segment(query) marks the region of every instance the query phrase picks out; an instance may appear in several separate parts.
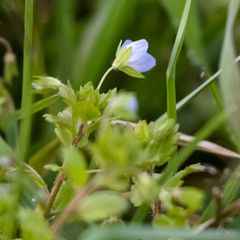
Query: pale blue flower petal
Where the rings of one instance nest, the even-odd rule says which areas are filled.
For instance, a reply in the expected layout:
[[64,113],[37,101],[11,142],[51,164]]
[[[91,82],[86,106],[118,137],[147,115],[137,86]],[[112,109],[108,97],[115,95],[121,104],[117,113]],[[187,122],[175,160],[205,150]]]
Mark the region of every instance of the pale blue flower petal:
[[148,48],[148,42],[144,39],[140,39],[142,40],[135,41],[130,43],[125,46],[125,47],[129,47],[127,48],[131,47],[132,53],[133,56],[135,54],[146,53]]
[[136,70],[138,72],[143,73],[148,71],[153,68],[156,64],[156,61],[154,57],[147,53],[146,52],[143,56],[141,53],[141,57],[137,58],[136,57],[137,53],[132,59],[132,55],[131,58],[129,59],[128,66],[129,66]]
[[126,40],[124,40],[126,41],[122,44],[121,49],[125,47],[131,43],[134,42],[128,39]]

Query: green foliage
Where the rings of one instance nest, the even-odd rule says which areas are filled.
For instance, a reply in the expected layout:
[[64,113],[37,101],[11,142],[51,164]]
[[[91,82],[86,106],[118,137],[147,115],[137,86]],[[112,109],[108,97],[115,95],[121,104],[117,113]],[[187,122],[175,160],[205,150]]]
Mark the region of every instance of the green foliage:
[[79,216],[85,221],[96,221],[108,218],[113,215],[117,215],[122,213],[122,212],[126,210],[128,205],[126,199],[113,192],[106,192],[100,191],[85,199],[85,200],[79,208],[78,210],[79,212]]
[[[139,132],[141,141],[145,141],[147,140],[147,145],[145,151],[145,152],[147,156],[143,161],[140,161],[140,164],[144,166],[149,166],[153,165],[160,166],[168,162],[171,157],[176,150],[176,144],[178,139],[178,135],[177,131],[178,127],[175,125],[175,121],[171,119],[167,119],[159,122],[151,122],[148,127],[148,133],[146,133],[146,129],[144,129],[144,125],[141,124],[138,130],[137,131]],[[146,136],[149,138],[145,140]]]
[[[170,1],[100,0],[93,11],[92,1],[57,1],[53,6],[38,4],[35,18],[33,0],[26,0],[24,4],[20,1],[5,1],[0,7],[0,14],[5,8],[7,16],[14,5],[14,11],[20,20],[24,9],[24,34],[23,65],[22,94],[21,109],[15,110],[14,102],[18,108],[18,85],[16,72],[18,60],[14,58],[23,52],[1,37],[0,42],[6,49],[4,61],[3,80],[0,86],[0,186],[0,239],[62,239],[77,239],[81,240],[112,239],[225,239],[234,240],[239,238],[239,232],[229,230],[228,219],[233,219],[239,212],[239,165],[230,175],[226,182],[224,173],[218,180],[210,179],[212,159],[206,157],[207,167],[201,164],[199,159],[191,156],[197,149],[201,151],[201,141],[207,138],[224,124],[228,116],[232,127],[232,135],[236,137],[232,142],[228,133],[224,135],[225,144],[237,143],[239,115],[238,111],[230,107],[238,105],[238,69],[233,36],[233,28],[239,5],[239,0],[230,0],[227,23],[220,64],[220,70],[202,84],[193,81],[206,67],[206,77],[211,71],[211,67],[215,68],[214,58],[218,55],[220,36],[222,30],[223,13],[216,14],[220,5],[188,0]],[[148,38],[147,29],[152,37],[148,39],[151,50],[161,63],[150,76],[151,80],[135,82],[122,74],[114,73],[110,75],[120,80],[115,83],[125,89],[120,91],[114,88],[104,92],[101,87],[104,80],[112,70],[119,70],[134,78],[145,78],[142,74],[127,65],[132,54],[132,48],[121,48],[122,40],[119,44],[114,62],[110,63],[110,55],[114,53],[114,44],[121,35],[127,35],[131,31],[130,37],[134,42],[135,32],[139,32],[139,25],[144,38]],[[200,113],[193,98],[208,88],[219,77],[226,109],[231,112],[224,111],[217,85],[210,87],[221,112],[208,121],[209,115],[207,107],[210,99],[207,95],[203,95],[199,105],[204,106]],[[179,137],[184,136],[178,130],[191,132],[191,125],[198,126],[201,114],[207,123],[181,149],[177,145],[185,144]],[[207,208],[204,201],[213,198],[209,189],[213,184],[224,185],[223,191],[215,194],[215,199]],[[177,123],[176,112],[190,102],[194,103],[194,113],[186,116],[182,111]],[[162,27],[165,23],[168,14],[175,28],[169,27],[158,29],[153,24],[156,20]],[[193,85],[200,85],[176,105],[176,96],[180,97]],[[160,115],[165,108],[165,80],[165,71],[167,90],[167,114]],[[92,18],[88,24],[88,17],[82,14],[85,8],[90,10]],[[209,152],[216,153],[216,144],[209,144]],[[108,61],[110,66],[100,79],[100,74]],[[64,81],[48,76],[41,76],[48,71]],[[176,31],[177,33],[173,49],[169,48]],[[224,228],[211,231],[204,229],[214,226]],[[223,161],[231,169],[234,162]],[[164,69],[171,53],[167,71]],[[32,98],[32,93],[40,94],[36,98]],[[77,38],[82,39],[77,48]],[[201,29],[201,23],[209,22]],[[53,11],[55,20],[50,21]],[[41,119],[42,114],[49,124]],[[210,107],[211,116],[215,111]],[[53,124],[56,137],[51,129]],[[225,9],[221,2],[221,11]],[[167,14],[163,14],[161,5]],[[82,10],[78,12],[78,4]],[[12,81],[11,88],[7,85]],[[201,186],[207,181],[207,186]],[[132,225],[137,222],[140,226]]]
[[63,153],[64,163],[63,170],[65,174],[72,183],[77,186],[82,186],[86,183],[87,179],[86,165],[85,160],[83,156],[80,152],[73,148],[65,148],[64,150],[63,148]]
[[21,209],[20,213],[19,214],[19,219],[21,230],[22,239],[25,240],[34,240],[41,239],[52,240],[54,239],[52,234],[48,228],[47,224],[44,220],[44,219],[40,214],[29,209]]

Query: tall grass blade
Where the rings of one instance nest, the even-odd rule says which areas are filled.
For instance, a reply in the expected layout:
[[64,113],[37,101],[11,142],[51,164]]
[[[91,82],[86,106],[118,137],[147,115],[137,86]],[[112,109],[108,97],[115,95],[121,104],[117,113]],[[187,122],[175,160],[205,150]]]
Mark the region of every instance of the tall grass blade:
[[222,70],[220,77],[220,84],[223,96],[224,101],[226,108],[230,108],[235,107],[236,109],[235,111],[231,112],[229,121],[234,132],[234,134],[238,140],[239,144],[239,150],[240,148],[240,107],[239,109],[240,103],[240,74],[238,66],[234,62],[235,57],[236,55],[236,51],[234,45],[233,35],[233,31],[235,19],[239,9],[240,1],[238,0],[231,0],[229,7],[228,16],[225,33],[223,45],[221,55],[220,63],[220,67]]
[[167,85],[167,109],[168,117],[176,120],[176,96],[175,81],[176,65],[180,52],[182,48],[185,32],[191,4],[191,0],[187,0],[184,8],[181,20],[176,38],[171,55],[168,66],[166,75]]
[[[229,108],[240,104],[239,91],[236,90],[240,90],[240,85],[239,70],[234,61],[235,57],[235,50],[233,42],[233,32],[234,22],[239,8],[240,2],[239,0],[231,0],[229,6],[228,13],[228,17],[226,27],[225,34],[221,56],[220,65],[222,69],[220,78],[220,82],[223,94],[223,98],[225,102],[227,108]],[[224,186],[224,202],[227,204],[231,203],[236,197],[240,190],[239,181],[239,177],[240,165],[234,171]],[[240,130],[239,126],[240,116],[240,112],[234,111],[230,113],[230,120],[232,127],[235,131],[234,133],[238,139],[240,136]],[[204,221],[212,217],[214,213],[214,202],[212,201],[206,209],[202,215],[202,220]]]
[[9,221],[8,224],[8,228],[6,231],[7,235],[11,240],[15,235],[16,229],[16,225],[15,223],[17,215],[19,204],[19,199],[22,185],[23,177],[23,164],[27,154],[29,144],[31,127],[31,114],[30,116],[32,97],[31,85],[32,75],[32,44],[33,22],[33,18],[34,0],[25,0],[24,28],[24,48],[23,71],[23,75],[22,98],[21,107],[23,112],[26,113],[25,117],[22,119],[20,127],[20,133],[17,160],[17,169],[13,187],[13,203],[11,209],[8,214]]

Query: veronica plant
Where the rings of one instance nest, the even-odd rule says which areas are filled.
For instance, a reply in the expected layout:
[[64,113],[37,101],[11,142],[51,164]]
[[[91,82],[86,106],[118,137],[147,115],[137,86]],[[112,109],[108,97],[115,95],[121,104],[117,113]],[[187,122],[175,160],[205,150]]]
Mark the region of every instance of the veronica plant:
[[[175,226],[187,227],[191,225],[189,218],[201,207],[203,196],[202,191],[195,188],[183,187],[183,178],[190,173],[204,171],[203,167],[199,164],[191,165],[179,171],[172,177],[162,181],[162,170],[177,153],[177,143],[179,138],[178,127],[174,119],[165,119],[148,123],[143,120],[136,122],[138,118],[137,112],[138,104],[135,94],[121,91],[117,93],[117,89],[110,90],[106,93],[100,93],[99,89],[108,73],[112,70],[118,70],[137,78],[144,78],[142,74],[155,66],[156,60],[147,52],[148,44],[146,40],[132,41],[128,40],[118,46],[115,59],[109,70],[105,73],[96,89],[90,81],[75,91],[70,83],[64,84],[58,79],[51,77],[36,77],[33,82],[34,93],[48,95],[57,95],[62,101],[62,110],[56,113],[45,114],[44,118],[54,126],[58,144],[50,144],[31,161],[24,166],[24,185],[32,190],[25,196],[21,197],[22,204],[18,214],[18,226],[22,238],[32,240],[41,238],[50,239],[59,236],[68,239],[61,230],[67,228],[74,221],[84,229],[85,223],[121,223],[125,212],[135,212],[127,217],[136,221],[137,212],[146,207],[151,210],[151,222],[156,226]],[[37,166],[37,161],[41,162],[36,169],[40,174],[45,168],[51,176],[56,172],[55,181],[49,191],[44,179],[31,167]],[[1,182],[8,182],[10,177],[14,174],[17,168],[8,166],[1,174]],[[51,162],[50,151],[57,153],[58,158],[56,162]],[[0,199],[0,204],[5,204],[7,208],[11,208],[6,199]],[[4,232],[7,223],[3,221],[0,226],[0,232]],[[41,228],[31,227],[31,218],[37,224]]]

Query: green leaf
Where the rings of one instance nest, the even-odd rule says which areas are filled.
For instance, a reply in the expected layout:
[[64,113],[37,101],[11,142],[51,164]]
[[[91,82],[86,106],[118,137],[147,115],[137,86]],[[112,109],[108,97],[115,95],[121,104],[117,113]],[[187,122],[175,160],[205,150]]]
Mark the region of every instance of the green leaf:
[[175,78],[176,66],[179,55],[182,48],[184,38],[185,34],[186,26],[190,10],[191,2],[191,0],[187,0],[184,8],[180,24],[178,30],[178,31],[172,51],[168,66],[166,75],[167,83],[167,107],[168,117],[176,120],[176,95],[175,82]]
[[179,168],[194,151],[197,147],[197,144],[202,140],[207,138],[216,130],[226,121],[226,112],[225,114],[224,112],[217,115],[211,120],[201,129],[199,131],[196,135],[195,139],[191,142],[187,144],[185,148],[184,148],[176,155],[169,162],[167,166],[164,170],[159,181],[160,184],[164,183],[169,179],[177,172]]
[[139,121],[136,126],[135,129],[135,131],[137,134],[141,144],[145,146],[149,142],[150,136],[148,125],[146,121]]
[[59,94],[64,100],[67,105],[70,106],[76,103],[77,100],[74,90],[73,90],[71,85],[69,81],[67,85],[61,84],[59,87]]
[[[229,5],[228,16],[225,33],[223,45],[221,53],[220,66],[222,70],[220,77],[220,85],[222,90],[224,102],[227,109],[234,109],[234,111],[231,111],[229,120],[232,128],[233,132],[239,143],[240,139],[240,123],[239,125],[240,117],[240,111],[239,107],[240,103],[240,73],[239,68],[237,64],[235,64],[236,51],[234,45],[234,33],[233,31],[235,19],[237,15],[240,3],[240,0],[232,0]],[[238,144],[239,150],[240,148],[240,144]]]
[[96,119],[101,116],[101,114],[97,107],[91,102],[87,101],[83,102],[77,103],[72,106],[74,110],[74,112],[73,112],[76,117],[84,121],[85,122]]
[[53,240],[54,238],[51,232],[48,228],[47,223],[41,215],[37,212],[33,210],[29,209],[21,209],[19,216],[19,220],[21,232],[21,237],[25,240],[37,240],[41,239],[48,240]]
[[14,153],[11,147],[6,143],[4,139],[0,136],[0,156],[13,156],[14,154]]
[[74,192],[74,187],[72,185],[69,181],[64,181],[61,186],[56,197],[56,198],[54,202],[53,208],[58,212],[63,210],[74,196],[75,190]]
[[187,208],[190,213],[194,213],[194,212],[202,207],[203,201],[203,196],[204,198],[203,192],[202,190],[192,187],[183,187],[179,189],[180,191],[176,193],[175,197],[177,198],[177,201]]
[[201,164],[193,164],[189,166],[182,170],[177,172],[173,177],[169,179],[166,183],[167,186],[176,187],[180,186],[184,183],[183,178],[188,175],[192,173],[199,172],[201,172],[205,170],[205,167],[200,165]]
[[86,221],[96,221],[105,219],[111,216],[112,215],[118,215],[122,213],[127,209],[128,205],[126,199],[113,192],[101,191],[103,192],[97,192],[91,195],[85,199],[85,200],[80,207],[79,205],[79,213],[81,218]]
[[178,128],[173,119],[166,119],[160,122],[151,122],[149,125],[149,141],[145,150],[147,155],[147,156],[142,162],[138,161],[141,166],[150,166],[155,165],[160,166],[167,162],[169,160],[176,149],[178,137],[177,128]]
[[85,160],[83,156],[77,149],[71,147],[69,148],[64,148],[63,151],[63,155],[64,161],[63,170],[70,181],[77,186],[82,186],[86,183],[88,176],[87,177],[86,165]]
[[131,195],[130,199],[134,206],[137,207],[143,204],[144,203],[149,203],[149,204],[153,202],[159,192],[159,188],[156,181],[148,174],[146,172],[142,172],[137,175],[134,181],[134,185],[132,185],[131,190]]
[[129,66],[124,66],[120,67],[117,69],[123,72],[132,77],[139,78],[145,78],[145,76],[138,72],[134,69]]

